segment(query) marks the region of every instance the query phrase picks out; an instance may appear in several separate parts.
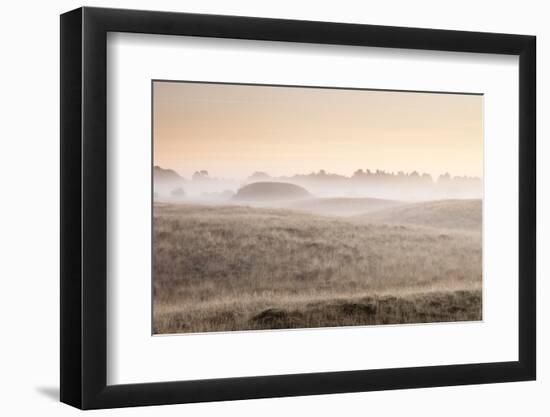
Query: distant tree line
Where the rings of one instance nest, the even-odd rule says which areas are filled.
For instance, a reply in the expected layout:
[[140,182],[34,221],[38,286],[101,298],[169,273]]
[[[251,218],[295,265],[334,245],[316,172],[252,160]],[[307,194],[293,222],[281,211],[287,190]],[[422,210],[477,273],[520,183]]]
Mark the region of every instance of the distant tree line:
[[[298,174],[288,177],[278,177],[280,179],[309,179],[332,180],[371,180],[375,181],[382,180],[408,180],[416,182],[435,182],[430,173],[421,173],[417,171],[413,171],[409,173],[402,171],[396,173],[378,169],[372,171],[369,169],[359,169],[355,171],[351,177],[327,172],[323,168],[317,172],[313,172],[309,174]],[[448,173],[438,175],[437,182],[442,182],[454,180],[465,181],[480,181],[479,177],[463,176],[452,176]],[[253,173],[248,179],[253,181],[275,178],[264,172],[259,171]]]

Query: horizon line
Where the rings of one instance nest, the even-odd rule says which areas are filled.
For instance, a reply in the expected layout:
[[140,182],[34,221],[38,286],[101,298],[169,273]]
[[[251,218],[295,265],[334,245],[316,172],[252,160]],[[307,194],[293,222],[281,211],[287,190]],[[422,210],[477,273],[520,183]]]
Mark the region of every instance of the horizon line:
[[[255,171],[245,177],[220,177],[214,176],[210,177],[210,171],[207,169],[199,170],[195,170],[191,177],[196,173],[203,171],[206,171],[209,175],[210,179],[237,180],[247,179],[258,173],[265,174],[269,178],[277,179],[278,178],[290,178],[298,176],[311,176],[316,175],[337,176],[350,179],[354,177],[356,172],[360,170],[367,176],[387,175],[392,176],[400,176],[400,172],[405,176],[410,176],[414,173],[421,177],[427,174],[433,180],[440,177],[448,175],[451,179],[477,179],[481,180],[484,177],[473,175],[460,175],[452,174],[448,171],[444,173],[436,175],[426,172],[422,172],[418,170],[406,171],[388,171],[380,169],[373,170],[369,168],[357,168],[353,174],[349,175],[331,172],[321,169],[307,173],[296,173],[288,175],[282,175],[274,176],[264,171]],[[152,169],[157,168],[164,170],[169,170],[174,172],[181,177],[186,178],[179,171],[173,168],[164,168],[157,164],[152,164]],[[321,171],[325,171],[322,175]]]

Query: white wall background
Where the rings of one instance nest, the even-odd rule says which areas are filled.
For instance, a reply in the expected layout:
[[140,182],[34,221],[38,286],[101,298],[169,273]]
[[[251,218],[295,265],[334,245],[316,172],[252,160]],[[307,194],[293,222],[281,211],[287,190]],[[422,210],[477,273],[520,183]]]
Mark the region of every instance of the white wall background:
[[[3,5],[1,24],[0,104],[1,140],[0,185],[3,197],[0,212],[0,318],[2,336],[0,346],[0,410],[3,415],[24,415],[34,413],[63,416],[77,414],[76,410],[58,402],[59,231],[59,14],[82,5],[78,1],[62,0],[55,2],[10,2]],[[157,0],[89,1],[85,5],[320,20],[389,25],[533,34],[538,37],[538,61],[539,213],[550,210],[550,189],[543,190],[550,177],[550,166],[541,166],[550,156],[550,148],[541,140],[548,132],[545,101],[550,95],[550,85],[542,74],[548,71],[550,33],[545,2],[532,0],[516,1],[471,1],[449,2],[422,0],[410,1],[307,1],[202,0],[182,1]],[[185,414],[196,416],[314,415],[373,414],[418,416],[519,415],[542,416],[550,413],[547,395],[550,390],[550,327],[547,322],[550,317],[550,303],[543,302],[550,296],[550,262],[546,254],[550,249],[550,222],[539,215],[538,347],[539,351],[538,381],[534,382],[292,398],[99,411],[93,415],[164,416]]]

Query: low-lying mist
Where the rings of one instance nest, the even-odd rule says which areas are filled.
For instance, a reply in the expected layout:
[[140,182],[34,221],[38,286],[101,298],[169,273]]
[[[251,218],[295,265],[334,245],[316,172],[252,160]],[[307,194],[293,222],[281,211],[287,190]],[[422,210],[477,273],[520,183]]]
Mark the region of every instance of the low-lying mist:
[[[154,166],[154,200],[170,202],[185,201],[211,203],[232,203],[245,186],[256,183],[269,183],[290,184],[301,187],[311,198],[373,198],[406,201],[424,201],[446,199],[478,199],[482,197],[482,180],[477,177],[442,175],[435,179],[429,174],[415,172],[409,173],[390,173],[383,171],[358,170],[351,177],[328,173],[323,170],[305,175],[299,174],[291,176],[274,177],[262,172],[257,172],[245,179],[229,179],[210,176],[207,170],[198,171],[189,179],[182,177],[174,171]],[[248,199],[250,204],[254,204],[254,199]],[[257,203],[261,202],[259,197]]]

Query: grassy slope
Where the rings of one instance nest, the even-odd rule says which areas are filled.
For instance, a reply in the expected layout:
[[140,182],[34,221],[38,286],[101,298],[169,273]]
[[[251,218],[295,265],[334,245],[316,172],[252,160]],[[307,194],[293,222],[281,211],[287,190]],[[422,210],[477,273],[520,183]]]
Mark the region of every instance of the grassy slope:
[[156,333],[216,331],[287,327],[315,327],[336,325],[468,320],[480,318],[481,260],[480,232],[443,231],[427,228],[377,224],[362,224],[287,210],[252,208],[236,206],[221,207],[156,205],[154,224],[154,325]]
[[288,208],[302,211],[306,211],[321,215],[342,216],[350,216],[362,214],[399,205],[403,203],[397,201],[372,198],[314,198],[291,203]]
[[481,200],[440,200],[426,202],[406,204],[377,211],[364,214],[355,219],[359,221],[383,223],[426,226],[441,228],[480,231],[482,218],[482,207]]

